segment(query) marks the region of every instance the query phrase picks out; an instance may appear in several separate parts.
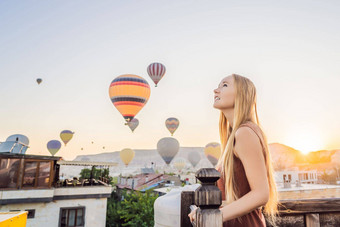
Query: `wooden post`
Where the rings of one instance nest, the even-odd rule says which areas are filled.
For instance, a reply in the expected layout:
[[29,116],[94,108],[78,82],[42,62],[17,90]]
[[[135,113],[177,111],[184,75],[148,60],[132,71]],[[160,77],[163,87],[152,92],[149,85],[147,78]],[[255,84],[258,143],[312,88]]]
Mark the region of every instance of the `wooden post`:
[[223,225],[222,218],[222,214],[219,208],[222,202],[222,193],[219,189],[214,183],[220,178],[220,173],[214,168],[202,168],[196,172],[196,178],[202,182],[202,185],[196,189],[194,201],[196,206],[199,208],[196,211],[196,227],[222,227]]
[[180,226],[183,227],[187,227],[192,226],[189,218],[188,215],[191,211],[189,206],[194,204],[194,191],[182,191],[181,194],[181,201],[180,214],[181,214],[180,221]]
[[319,216],[319,214],[317,213],[313,213],[315,214],[306,214],[306,227],[320,227]]

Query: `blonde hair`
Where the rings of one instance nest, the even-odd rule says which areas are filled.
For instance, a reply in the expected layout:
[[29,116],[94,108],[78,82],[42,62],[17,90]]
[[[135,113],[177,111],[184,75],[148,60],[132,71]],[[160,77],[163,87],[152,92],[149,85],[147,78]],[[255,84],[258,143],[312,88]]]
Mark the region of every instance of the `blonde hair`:
[[[237,189],[235,186],[233,153],[235,134],[240,125],[248,121],[252,122],[259,126],[263,139],[263,145],[265,150],[264,155],[267,172],[268,181],[270,193],[268,202],[264,206],[263,212],[267,220],[271,225],[276,226],[278,210],[278,195],[274,177],[274,171],[270,153],[268,149],[267,139],[260,125],[257,112],[256,99],[256,89],[252,81],[245,77],[236,74],[232,74],[234,81],[234,85],[236,89],[235,97],[234,114],[233,124],[232,127],[224,115],[221,111],[219,125],[221,145],[222,153],[217,164],[218,167],[223,167],[221,173],[225,180],[225,193],[226,203],[228,204],[238,199],[238,195],[236,193]],[[237,219],[241,222],[241,216]]]

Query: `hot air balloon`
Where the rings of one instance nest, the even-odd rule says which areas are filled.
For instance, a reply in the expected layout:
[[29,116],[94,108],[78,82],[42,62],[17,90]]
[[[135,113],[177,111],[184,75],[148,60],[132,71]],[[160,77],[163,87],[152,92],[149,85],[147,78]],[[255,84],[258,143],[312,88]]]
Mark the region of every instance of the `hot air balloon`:
[[61,147],[61,142],[57,140],[52,140],[47,143],[47,148],[53,157],[57,152],[58,152]]
[[43,81],[41,80],[43,79],[40,78],[36,79],[36,81],[38,84],[38,85]]
[[181,171],[186,165],[186,160],[183,158],[179,158],[175,160],[173,165],[174,165],[175,168],[179,171]]
[[150,94],[150,87],[147,81],[143,78],[139,76],[131,74],[127,74],[119,76],[112,81],[109,88],[109,95],[112,102],[117,109],[122,115],[127,122],[131,121],[135,116],[143,107],[147,102],[149,98]]
[[130,162],[131,162],[135,155],[135,152],[131,149],[127,148],[120,151],[120,157],[123,162],[127,167]]
[[209,161],[211,162],[214,167],[216,165],[221,154],[221,148],[220,144],[216,142],[211,142],[213,143],[208,143],[205,147],[204,152]]
[[127,124],[131,130],[133,133],[134,131],[137,127],[139,124],[139,120],[136,118],[134,118],[129,122]]
[[170,117],[172,118],[168,118],[165,122],[165,124],[167,128],[171,134],[172,136],[173,134],[177,129],[179,125],[179,120],[176,118]]
[[147,69],[147,71],[150,77],[154,82],[155,83],[155,87],[157,87],[158,82],[161,80],[164,75],[166,71],[166,69],[164,65],[160,63],[155,62],[155,63],[150,64]]
[[189,162],[191,163],[193,167],[197,167],[196,166],[199,162],[201,159],[201,157],[199,153],[195,151],[193,151],[189,153],[188,158]]
[[66,146],[67,143],[72,139],[74,132],[73,132],[69,130],[64,130],[60,133],[60,137],[63,142],[64,142],[65,146]]
[[165,163],[169,165],[172,160],[178,152],[179,150],[179,142],[174,138],[170,137],[166,137],[161,139],[160,139],[157,144],[157,150],[165,162]]

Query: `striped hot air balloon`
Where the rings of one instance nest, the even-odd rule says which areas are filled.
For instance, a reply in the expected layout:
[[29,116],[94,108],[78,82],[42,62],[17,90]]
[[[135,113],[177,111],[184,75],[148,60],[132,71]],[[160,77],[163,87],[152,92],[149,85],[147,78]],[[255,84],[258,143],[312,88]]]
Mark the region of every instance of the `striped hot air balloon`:
[[213,143],[208,143],[205,147],[204,152],[209,161],[211,162],[214,167],[216,165],[221,154],[221,148],[220,144],[216,142],[211,142]]
[[131,74],[126,74],[116,77],[111,83],[109,89],[109,95],[112,102],[117,109],[122,115],[126,121],[126,122],[130,122],[135,116],[144,106],[147,102],[150,96],[150,87],[147,81],[143,78],[139,76]]
[[41,80],[43,79],[40,78],[36,79],[36,81],[38,84],[38,85],[43,81]]
[[155,83],[155,87],[157,87],[157,85],[164,75],[166,71],[166,69],[164,65],[160,63],[155,62],[155,63],[150,64],[147,69],[147,71],[150,77],[154,82]]
[[165,121],[165,124],[167,128],[171,134],[172,136],[173,134],[177,129],[179,125],[179,120],[176,118],[171,118],[173,117],[169,118]]
[[173,165],[180,173],[181,171],[186,165],[186,160],[183,158],[179,158],[175,160]]

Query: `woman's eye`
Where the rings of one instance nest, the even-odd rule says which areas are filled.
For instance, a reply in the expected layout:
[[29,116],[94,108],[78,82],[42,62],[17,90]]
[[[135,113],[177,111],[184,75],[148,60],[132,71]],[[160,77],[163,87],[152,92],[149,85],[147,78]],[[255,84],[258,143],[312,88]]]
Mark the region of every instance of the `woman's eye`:
[[223,84],[223,87],[227,87],[227,84]]

